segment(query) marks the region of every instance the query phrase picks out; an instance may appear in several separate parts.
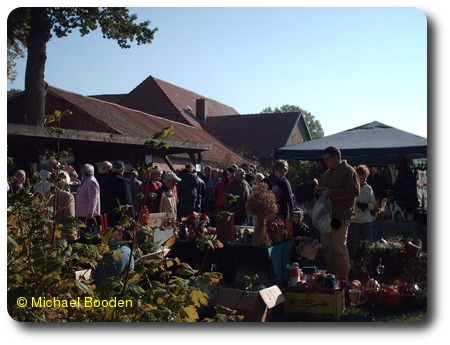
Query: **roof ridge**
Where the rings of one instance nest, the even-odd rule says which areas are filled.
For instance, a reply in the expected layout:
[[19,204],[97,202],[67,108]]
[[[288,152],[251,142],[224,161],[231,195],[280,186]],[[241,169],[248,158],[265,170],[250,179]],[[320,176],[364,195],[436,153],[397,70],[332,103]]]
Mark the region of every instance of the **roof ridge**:
[[221,118],[221,119],[229,117],[238,117],[242,118],[247,117],[247,118],[252,117],[271,116],[277,115],[284,116],[291,116],[295,119],[300,116],[302,115],[300,111],[296,112],[284,112],[268,113],[264,113],[244,114],[235,114],[225,115],[215,116],[208,118]]
[[[164,83],[169,84],[177,88],[181,89],[199,96],[199,97],[203,97],[192,91],[178,86],[174,84],[172,84],[168,82],[158,78],[152,77],[154,81],[170,102],[175,108],[182,117],[186,119],[184,115],[185,112],[180,111],[180,110],[171,98],[160,84],[160,82]],[[202,126],[192,113],[191,117],[190,115],[187,120],[190,124],[192,121],[196,122],[194,127],[198,128]]]
[[[179,89],[188,93],[192,94],[196,96],[196,98],[202,98],[209,101],[214,102],[222,106],[224,106],[233,110],[238,114],[240,114],[233,107],[217,100],[210,97],[207,97],[203,95],[193,91],[186,88],[161,79],[159,78],[153,77],[153,78],[158,84],[161,88],[161,86],[159,82],[170,85],[171,86]],[[198,122],[195,117],[191,117],[194,119]],[[176,107],[176,103],[175,105],[171,99],[172,105],[173,103]],[[237,115],[235,114],[229,114],[232,115]],[[219,116],[224,116],[222,115],[216,115]]]
[[120,96],[129,94],[127,93],[102,93],[104,94],[99,94],[89,95],[86,97],[90,97],[105,96]]
[[109,98],[116,98],[118,99],[117,102],[113,102],[118,104],[127,94],[128,93],[122,93],[118,94],[114,93],[103,93],[105,94],[100,94],[88,95],[88,97],[99,99],[102,99],[106,97]]

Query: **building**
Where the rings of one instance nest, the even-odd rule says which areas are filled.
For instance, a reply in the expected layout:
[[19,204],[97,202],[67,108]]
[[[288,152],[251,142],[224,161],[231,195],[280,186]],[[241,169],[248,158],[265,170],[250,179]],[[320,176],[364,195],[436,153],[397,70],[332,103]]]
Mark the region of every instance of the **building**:
[[[219,166],[233,163],[252,162],[256,161],[265,166],[270,163],[275,148],[311,139],[302,115],[298,113],[241,115],[231,107],[182,88],[150,76],[128,94],[84,96],[48,85],[46,97],[46,114],[53,114],[56,110],[63,111],[68,110],[72,113],[62,119],[60,125],[66,131],[58,137],[49,133],[46,128],[27,125],[24,103],[24,93],[20,93],[8,99],[8,156],[13,157],[14,162],[8,170],[23,168],[28,171],[33,171],[43,160],[47,151],[67,151],[70,155],[65,159],[76,167],[82,164],[120,159],[128,162],[131,167],[151,159],[163,168],[176,169],[189,162]],[[168,138],[169,150],[153,158],[145,144],[153,135],[168,126],[173,126],[174,134]]]

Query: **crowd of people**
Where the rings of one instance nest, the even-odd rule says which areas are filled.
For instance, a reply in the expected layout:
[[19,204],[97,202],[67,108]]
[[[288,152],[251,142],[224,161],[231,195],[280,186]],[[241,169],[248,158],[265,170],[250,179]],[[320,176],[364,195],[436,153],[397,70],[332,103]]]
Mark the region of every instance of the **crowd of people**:
[[[319,238],[328,273],[336,274],[337,279],[347,279],[350,271],[350,264],[359,240],[371,240],[371,225],[374,210],[378,207],[381,200],[387,197],[389,189],[400,205],[411,212],[418,207],[415,179],[404,157],[398,157],[394,163],[399,175],[391,186],[380,168],[374,168],[371,172],[365,164],[354,167],[341,158],[341,152],[337,147],[331,146],[323,150],[323,161],[326,168],[320,177],[307,174],[303,182],[293,187],[287,176],[289,165],[287,161],[280,159],[273,162],[270,172],[258,172],[255,165],[246,164],[229,166],[224,169],[215,168],[209,165],[203,166],[201,171],[197,171],[195,165],[188,163],[181,169],[174,171],[163,171],[157,168],[141,175],[133,168],[126,169],[126,164],[120,160],[113,162],[105,161],[98,165],[98,171],[90,164],[84,164],[77,170],[68,164],[61,168],[55,160],[48,160],[39,172],[40,181],[30,188],[31,193],[49,194],[52,189],[51,174],[62,173],[59,185],[58,206],[58,221],[65,217],[78,217],[82,222],[98,224],[106,222],[108,227],[113,227],[120,222],[122,215],[118,209],[137,220],[144,207],[150,213],[170,212],[179,220],[194,212],[200,212],[208,215],[213,226],[218,211],[233,212],[235,225],[253,225],[254,217],[247,212],[246,203],[258,184],[265,184],[275,195],[278,207],[277,217],[291,220],[293,236],[310,236]],[[306,210],[311,210],[321,193],[331,199],[332,209],[331,222],[332,232],[324,233],[317,231],[308,219]],[[17,170],[9,187],[13,194],[26,187],[27,179],[25,170]],[[55,200],[49,200],[52,206]]]
[[[270,173],[257,172],[257,166],[245,163],[240,166],[233,164],[224,169],[214,168],[209,165],[203,166],[201,171],[197,171],[194,164],[188,163],[181,169],[173,171],[163,171],[157,168],[141,175],[132,167],[127,168],[125,163],[119,160],[113,162],[105,161],[99,164],[97,169],[91,164],[83,164],[77,169],[70,165],[61,165],[53,158],[44,163],[38,172],[39,181],[29,188],[31,193],[50,195],[54,179],[49,177],[63,172],[64,176],[61,187],[65,184],[66,188],[59,188],[72,197],[57,198],[64,201],[58,208],[62,215],[69,217],[76,217],[85,223],[93,222],[98,224],[102,222],[102,215],[106,215],[107,227],[113,227],[119,223],[121,216],[118,207],[136,220],[144,206],[150,213],[170,212],[179,220],[194,212],[200,212],[208,215],[211,223],[214,224],[217,212],[226,210],[234,214],[235,225],[251,225],[253,221],[252,215],[247,214],[246,203],[255,185],[264,183],[275,193],[279,207],[279,216],[288,217],[294,209],[294,196],[290,182],[286,177],[288,163],[283,160],[275,161]],[[10,186],[13,193],[25,187],[27,180],[26,171],[16,170]]]

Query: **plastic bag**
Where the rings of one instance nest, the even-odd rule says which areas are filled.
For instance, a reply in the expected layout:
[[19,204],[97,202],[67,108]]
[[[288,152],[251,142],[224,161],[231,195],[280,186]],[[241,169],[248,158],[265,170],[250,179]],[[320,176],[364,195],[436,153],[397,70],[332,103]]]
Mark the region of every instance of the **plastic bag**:
[[312,222],[315,227],[322,233],[326,234],[332,231],[331,223],[332,217],[332,206],[330,198],[322,194],[321,195],[314,206],[312,210]]

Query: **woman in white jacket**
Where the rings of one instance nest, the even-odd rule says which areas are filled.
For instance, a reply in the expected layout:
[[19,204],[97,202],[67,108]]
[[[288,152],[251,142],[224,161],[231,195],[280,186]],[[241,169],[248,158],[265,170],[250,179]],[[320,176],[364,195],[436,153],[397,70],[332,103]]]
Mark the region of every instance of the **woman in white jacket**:
[[360,183],[360,194],[356,197],[355,206],[355,217],[353,218],[349,227],[347,239],[347,246],[351,260],[353,259],[356,248],[360,241],[367,240],[372,241],[372,218],[371,211],[375,208],[376,204],[374,193],[371,186],[366,181],[370,173],[370,171],[366,165],[360,165],[354,170],[356,170]]

